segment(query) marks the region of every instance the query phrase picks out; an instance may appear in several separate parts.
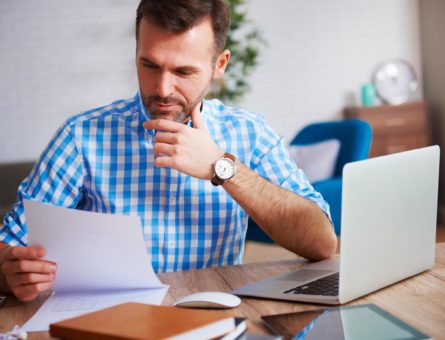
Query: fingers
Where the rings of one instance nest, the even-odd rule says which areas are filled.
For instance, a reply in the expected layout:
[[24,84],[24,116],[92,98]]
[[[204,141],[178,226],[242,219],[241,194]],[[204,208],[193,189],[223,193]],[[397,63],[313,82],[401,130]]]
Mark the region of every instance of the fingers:
[[146,129],[165,131],[174,133],[179,131],[185,127],[185,125],[183,124],[168,120],[164,119],[153,119],[143,123],[143,127]]
[[41,282],[41,283],[22,285],[13,287],[12,290],[13,294],[20,300],[24,302],[30,301],[36,298],[40,293],[45,291],[51,288],[51,282]]
[[156,143],[154,147],[154,153],[157,157],[155,159],[154,163],[156,167],[170,167],[178,170],[178,159],[175,157],[178,153],[178,147],[173,145],[167,144]]
[[178,134],[173,133],[169,132],[157,132],[154,139],[155,143],[165,143],[169,144],[178,143],[180,142],[180,138]]
[[37,259],[41,258],[45,256],[45,250],[43,247],[37,246],[29,246],[25,247],[21,246],[14,246],[16,247],[11,247],[6,250],[4,254],[4,259],[7,260],[33,259]]
[[172,157],[157,157],[154,162],[155,166],[161,168],[166,167],[173,168],[179,170],[179,169],[175,161]]
[[201,115],[200,106],[202,105],[197,105],[191,114],[191,118],[194,129],[195,128],[207,131],[207,127],[204,122],[202,118],[202,113]]
[[155,143],[154,148],[154,154],[157,156],[170,156],[174,154],[175,154],[176,147],[173,145],[162,143]]
[[57,267],[55,263],[46,261],[28,260],[17,260],[13,261],[9,260],[10,261],[5,261],[2,267],[2,272],[6,275],[20,273],[41,273],[45,274],[54,273],[57,271]]
[[26,273],[17,273],[19,274],[10,275],[7,280],[10,286],[15,286],[33,284],[49,282],[55,281],[54,280],[57,274],[53,273],[48,274]]
[[55,278],[55,273],[57,270],[57,266],[54,262],[45,261],[41,259],[45,254],[45,248],[37,246],[31,246],[25,247],[17,246],[8,248],[3,254],[4,261],[0,269],[4,275],[7,283],[13,294],[23,301],[29,301],[35,298],[41,292],[50,288],[52,283]]

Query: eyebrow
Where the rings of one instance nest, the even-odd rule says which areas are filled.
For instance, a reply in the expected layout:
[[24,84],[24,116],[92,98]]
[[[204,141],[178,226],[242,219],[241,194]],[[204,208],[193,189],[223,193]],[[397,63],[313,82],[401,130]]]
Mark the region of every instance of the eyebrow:
[[147,62],[154,64],[157,64],[153,62],[153,61],[146,57],[142,56],[141,56],[138,58],[142,61]]
[[[178,70],[179,70],[191,72],[198,72],[199,70],[200,69],[195,66],[191,65],[185,65],[181,66],[178,66],[173,69]],[[141,62],[149,63],[159,67],[159,65],[155,62],[148,58],[143,56],[140,56],[139,58]]]

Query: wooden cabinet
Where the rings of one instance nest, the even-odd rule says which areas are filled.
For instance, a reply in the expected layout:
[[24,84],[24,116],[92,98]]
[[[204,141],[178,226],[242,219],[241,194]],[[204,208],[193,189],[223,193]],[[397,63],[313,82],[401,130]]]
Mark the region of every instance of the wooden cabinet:
[[427,146],[431,144],[430,122],[427,106],[424,102],[415,102],[396,106],[388,105],[373,107],[353,107],[344,109],[344,114],[346,118],[359,118],[367,121],[372,125],[373,133],[373,138],[370,153],[370,157],[378,156],[403,151]]

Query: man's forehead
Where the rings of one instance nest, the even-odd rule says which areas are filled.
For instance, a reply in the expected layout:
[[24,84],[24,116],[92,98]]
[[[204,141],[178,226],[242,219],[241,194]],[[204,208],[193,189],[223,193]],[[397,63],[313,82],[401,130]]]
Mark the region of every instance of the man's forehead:
[[189,30],[178,34],[171,33],[147,21],[142,19],[139,34],[137,50],[137,55],[139,58],[144,57],[148,59],[152,62],[159,65],[169,64],[176,67],[198,65],[204,63],[207,65],[212,62],[214,53],[213,33],[208,24],[204,22],[195,26]]
[[210,48],[214,48],[215,40],[211,20],[210,18],[204,18],[195,25],[188,29],[182,32],[171,32],[147,19],[143,18],[139,25],[139,29],[138,44],[155,40],[170,41],[175,41],[177,44],[181,41],[185,43],[192,44],[197,43],[203,48],[207,46]]

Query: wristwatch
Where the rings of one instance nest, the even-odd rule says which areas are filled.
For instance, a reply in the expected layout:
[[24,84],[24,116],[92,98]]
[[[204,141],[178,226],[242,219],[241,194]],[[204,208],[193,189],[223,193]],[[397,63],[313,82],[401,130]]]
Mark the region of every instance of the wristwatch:
[[223,184],[234,176],[236,171],[236,164],[235,166],[236,157],[229,153],[225,153],[223,157],[216,160],[214,167],[214,174],[211,180],[211,183],[216,186],[222,185]]

